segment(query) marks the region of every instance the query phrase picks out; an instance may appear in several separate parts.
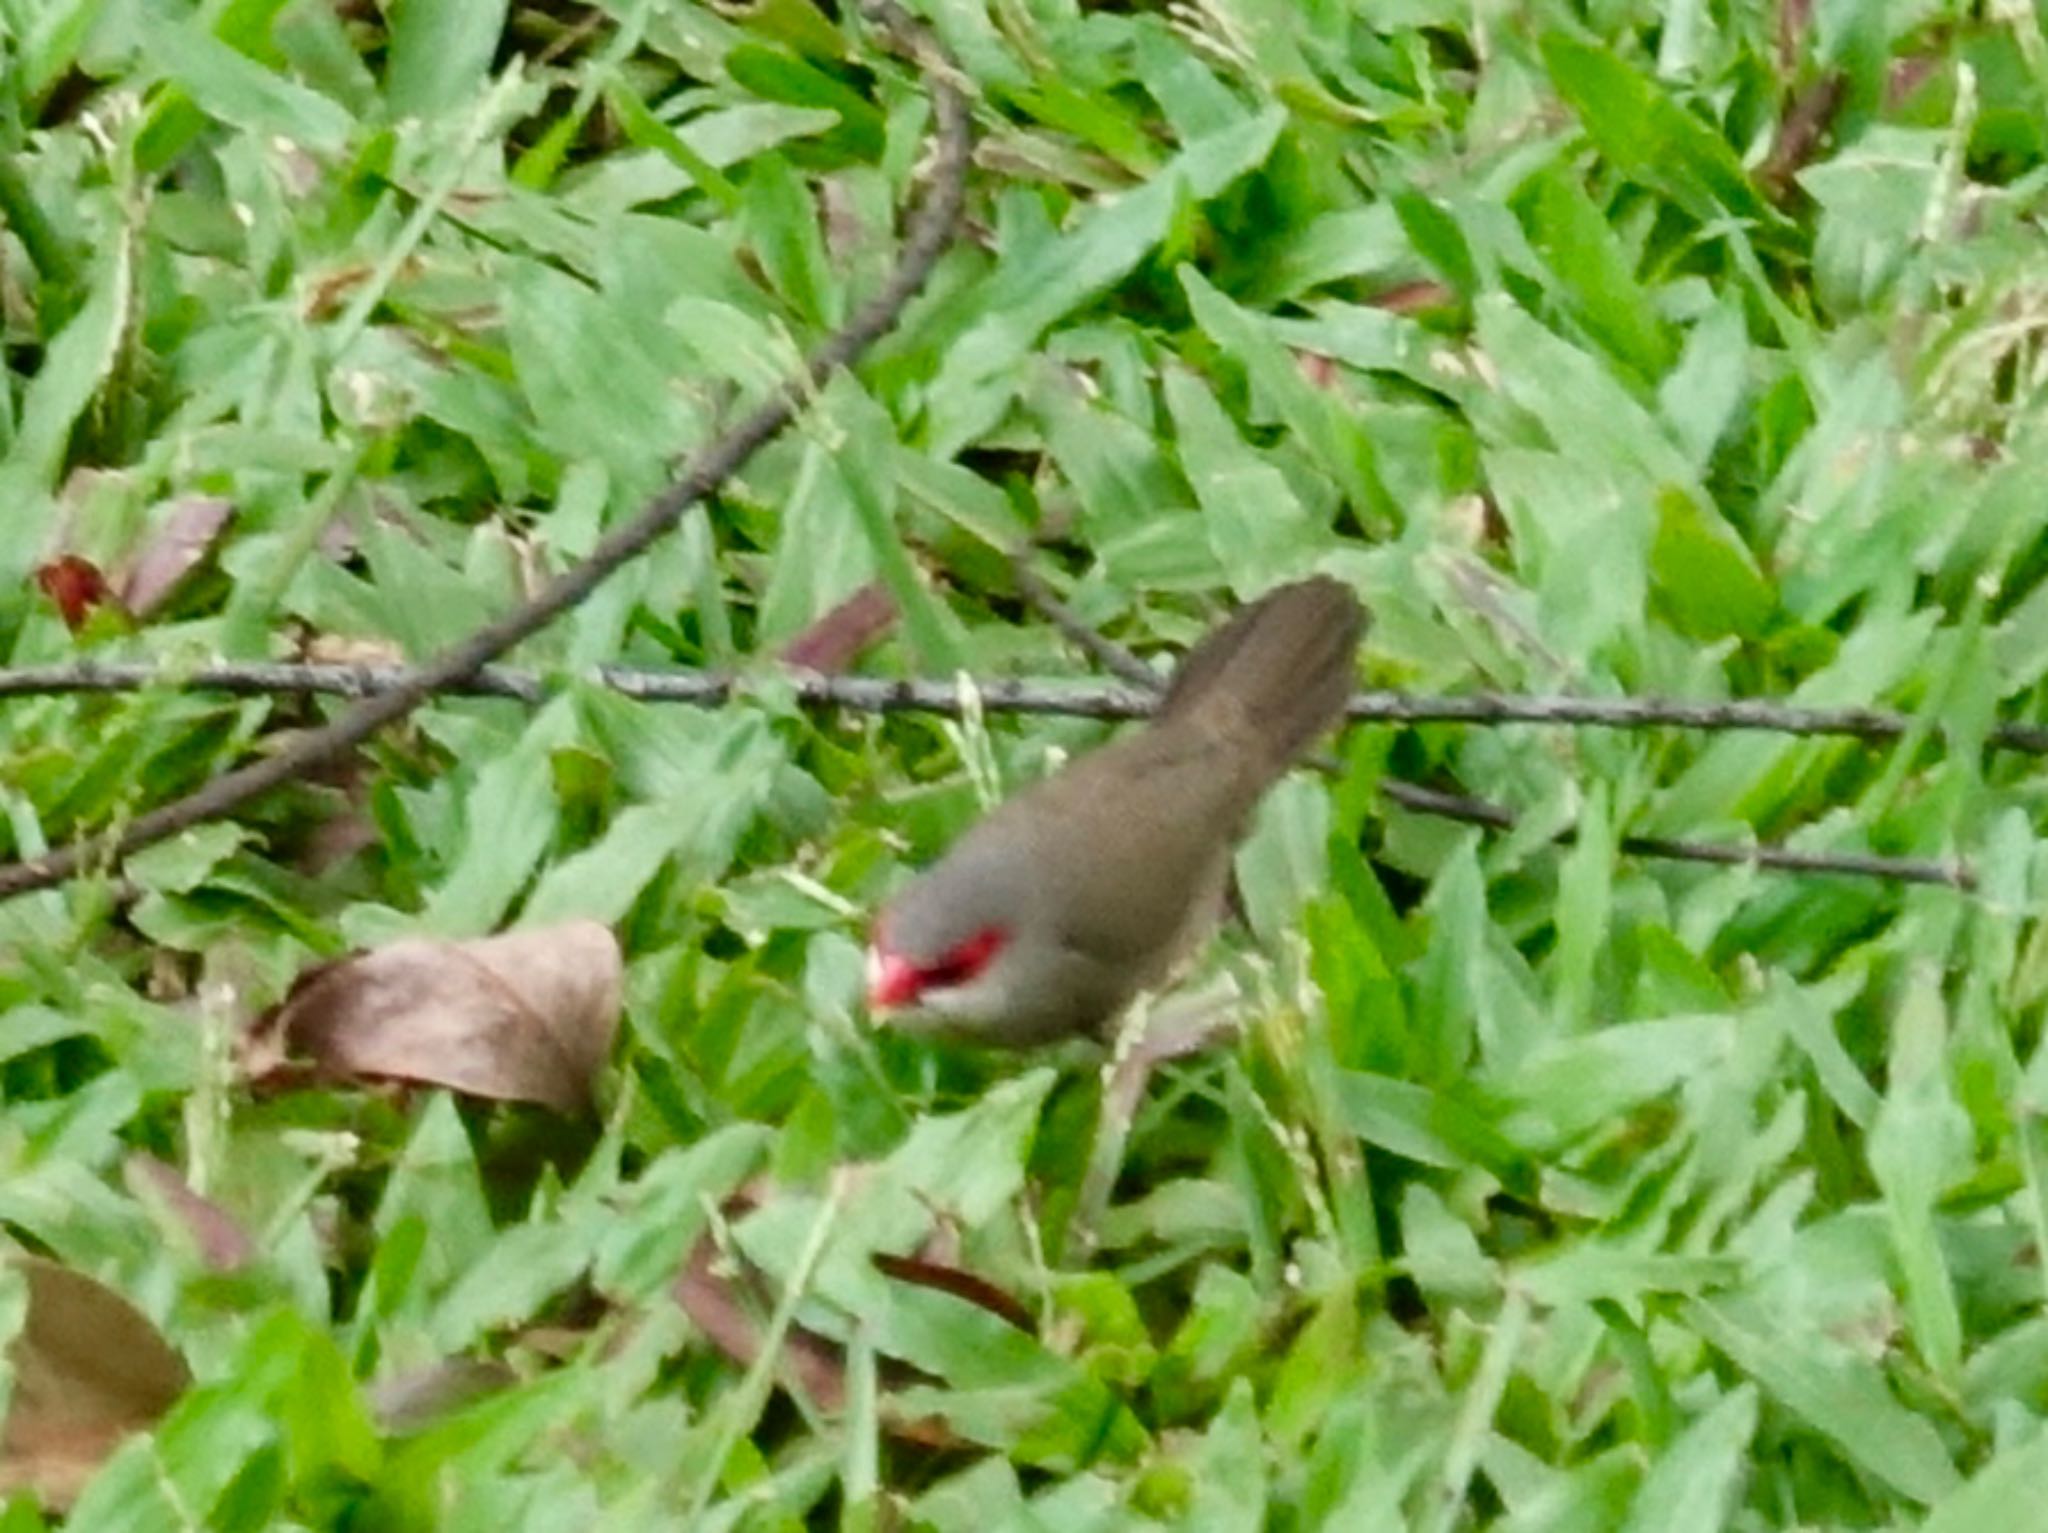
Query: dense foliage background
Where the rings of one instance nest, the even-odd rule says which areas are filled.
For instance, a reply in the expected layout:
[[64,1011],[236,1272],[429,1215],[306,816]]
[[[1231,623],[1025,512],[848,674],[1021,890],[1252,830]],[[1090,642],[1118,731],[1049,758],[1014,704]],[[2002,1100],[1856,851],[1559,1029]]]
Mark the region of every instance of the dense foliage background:
[[[677,534],[515,658],[562,681],[544,704],[446,699],[335,770],[91,880],[0,906],[0,1222],[23,1249],[117,1290],[141,1312],[74,1325],[72,1357],[118,1369],[155,1326],[192,1372],[157,1431],[120,1447],[23,1407],[72,1291],[18,1260],[0,1283],[0,1335],[17,1337],[0,1531],[44,1527],[39,1490],[83,1528],[1739,1528],[2048,1528],[2048,1135],[2040,769],[1982,742],[1995,719],[2035,717],[2048,659],[2048,432],[2043,431],[2048,40],[2029,0],[1219,0],[1096,9],[1066,0],[929,0],[979,128],[965,228],[903,324]],[[928,97],[861,19],[799,0],[510,5],[503,0],[0,0],[0,650],[9,662],[426,656],[578,557],[877,286],[927,170]],[[866,1029],[859,1002],[863,913],[992,798],[1104,735],[1101,723],[805,712],[780,677],[786,650],[876,675],[1076,676],[1089,662],[1016,591],[1006,554],[1023,546],[1081,619],[1162,662],[1237,599],[1314,568],[1349,580],[1376,613],[1360,681],[1412,690],[1777,698],[1911,711],[1903,740],[1452,726],[1352,729],[1336,777],[1286,783],[1240,859],[1246,922],[1227,936],[1242,1038],[1159,1069],[1131,1113],[1085,1059],[996,1059]],[[313,964],[410,935],[459,937],[601,921],[625,951],[623,1021],[589,1115],[349,1080],[253,1090],[243,1029]],[[0,707],[0,797],[17,854],[164,802],[328,707],[161,687],[114,698],[13,697]],[[1686,865],[1624,854],[1629,834],[1967,861],[1975,889]],[[628,702],[577,675],[602,661],[740,668],[743,695],[715,710]],[[1376,790],[1394,773],[1515,810],[1505,835],[1403,812]]]

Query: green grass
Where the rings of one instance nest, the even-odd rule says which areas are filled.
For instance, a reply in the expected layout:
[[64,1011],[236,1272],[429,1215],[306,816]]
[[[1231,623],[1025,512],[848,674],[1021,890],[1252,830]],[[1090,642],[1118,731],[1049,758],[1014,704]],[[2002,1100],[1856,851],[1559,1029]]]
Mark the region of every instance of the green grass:
[[[0,1228],[133,1304],[87,1327],[114,1365],[147,1318],[191,1368],[191,1388],[82,1482],[71,1530],[545,1528],[1708,1530],[2048,1528],[2048,1076],[2041,771],[1978,743],[1999,718],[2038,719],[2047,665],[2048,38],[2030,5],[1212,0],[1181,9],[952,0],[926,8],[973,96],[979,141],[965,229],[902,324],[670,540],[513,658],[564,679],[598,662],[741,669],[741,696],[717,711],[633,703],[567,678],[548,702],[439,701],[336,770],[135,860],[128,874],[0,905]],[[584,553],[875,290],[924,179],[927,99],[866,26],[799,1],[570,7],[46,1],[0,5],[0,654],[6,662],[431,654]],[[1017,597],[1006,558],[1025,544],[1081,617],[1149,657],[1181,648],[1232,601],[1316,568],[1346,579],[1375,611],[1361,681],[1403,689],[1769,699],[1906,710],[1921,726],[1893,744],[1741,733],[1432,726],[1351,730],[1335,776],[1287,783],[1240,858],[1242,1039],[1156,1072],[1089,1246],[1071,1228],[1098,1152],[1102,1078],[1085,1061],[987,1058],[867,1030],[860,1006],[862,915],[1003,789],[1104,736],[1100,724],[801,713],[777,685],[775,655],[877,580],[901,617],[852,664],[872,675],[1077,676],[1086,659]],[[625,954],[623,1017],[593,1118],[377,1085],[254,1091],[235,1041],[311,965],[407,935],[455,939],[582,916],[610,925]],[[164,688],[0,704],[0,799],[15,855],[117,823],[219,773],[325,708]],[[196,496],[234,513],[166,601],[131,622],[103,605],[72,631],[36,574],[67,553],[115,578],[154,555]],[[1968,860],[1973,892],[1639,859],[1629,835]],[[52,1526],[55,1453],[0,1437],[1,1533]],[[1497,835],[1401,811],[1376,791],[1394,775],[1514,808],[1522,827]],[[0,1334],[35,1352],[20,1265],[0,1271]]]

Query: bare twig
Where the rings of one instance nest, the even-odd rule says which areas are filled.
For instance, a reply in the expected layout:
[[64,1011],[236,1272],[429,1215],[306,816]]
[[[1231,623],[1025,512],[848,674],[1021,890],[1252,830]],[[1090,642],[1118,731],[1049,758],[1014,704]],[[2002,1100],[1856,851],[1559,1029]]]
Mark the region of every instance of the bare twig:
[[[1617,843],[1622,853],[1653,858],[1719,865],[1753,865],[1779,871],[1871,878],[1894,882],[1938,885],[1967,890],[1975,887],[1974,871],[1965,864],[1927,859],[1895,858],[1875,854],[1810,852],[1769,844],[1741,845],[1712,844],[1658,837],[1626,835]],[[1497,805],[1394,778],[1382,778],[1379,785],[1384,796],[1410,811],[1501,831],[1511,830],[1516,822],[1513,812]],[[1576,831],[1568,827],[1555,838],[1562,845],[1576,841]]]
[[1157,692],[1165,681],[1129,649],[1105,636],[1074,613],[1030,566],[1026,557],[1020,555],[1012,558],[1012,572],[1021,593],[1035,610],[1053,624],[1064,636],[1113,674],[1148,692]]
[[[1635,728],[1670,725],[1708,730],[1744,729],[1882,740],[1899,736],[1911,722],[1902,715],[1865,710],[1800,709],[1760,703],[1694,704],[1668,700],[1590,700],[1559,697],[1420,697],[1370,691],[1353,698],[1351,718],[1374,722],[1520,723]],[[404,687],[413,673],[400,666],[227,662],[180,671],[142,662],[86,662],[0,670],[0,697],[131,692],[160,686],[241,696],[316,694],[355,699],[378,698]],[[1846,854],[1807,853],[1771,846],[1735,847],[1632,837],[1621,842],[1625,852],[1668,859],[1730,864],[1747,862],[1788,871],[1840,873],[1969,888],[1972,875],[1962,865]],[[1150,715],[1157,693],[1124,686],[989,678],[976,683],[984,712],[1126,720]],[[775,672],[805,707],[878,713],[913,712],[958,715],[963,701],[954,682]],[[583,678],[641,701],[718,706],[747,689],[746,680],[714,672],[603,666]],[[1511,810],[1398,779],[1382,779],[1385,796],[1412,811],[1505,831],[1515,823]],[[503,698],[536,704],[547,696],[557,680],[531,670],[486,666],[441,688],[442,694]],[[1988,743],[2027,753],[2048,753],[2048,730],[2007,724],[1992,733]]]
[[[1902,737],[1919,721],[1901,712],[1857,707],[1810,707],[1748,698],[1707,702],[1662,698],[1587,698],[1567,696],[1516,696],[1486,693],[1443,697],[1420,697],[1390,692],[1363,692],[1353,699],[1348,715],[1355,721],[1425,723],[1577,725],[1623,729],[1674,727],[1720,732],[1753,731],[1807,737],[1844,737],[1881,742]],[[1987,747],[2048,756],[2048,729],[2027,724],[1999,723],[1985,734]]]
[[[1469,722],[1583,723],[1635,727],[1636,718],[1658,707],[1670,711],[1666,721],[1718,728],[1758,727],[1758,709],[1771,706],[1742,703],[1704,704],[1485,696],[1469,699],[1413,699],[1385,692],[1355,696],[1347,712],[1352,720],[1458,719]],[[1751,864],[1774,869],[1972,888],[1975,876],[1965,865],[1857,854],[1804,852],[1776,846],[1725,846],[1655,837],[1623,836],[1619,849],[1633,855],[1725,865]],[[1085,626],[1019,558],[1013,564],[1027,599],[1064,632],[1156,697],[1167,683],[1116,642]],[[1388,798],[1415,812],[1501,830],[1513,828],[1514,812],[1486,801],[1384,776],[1379,787]],[[1836,721],[1854,726],[1839,733],[1902,735],[1909,721],[1900,716],[1861,710],[1833,710]],[[1823,716],[1823,710],[1777,709],[1777,718],[1808,727]],[[1561,843],[1573,842],[1576,833],[1568,828],[1556,838]],[[1327,772],[1334,764],[1318,760],[1310,763]],[[1821,732],[1795,726],[1790,733]],[[1716,723],[1703,723],[1711,712]]]
[[[434,695],[462,681],[582,601],[608,577],[663,536],[765,443],[781,431],[833,372],[857,358],[894,323],[951,239],[962,203],[972,142],[968,110],[942,62],[921,64],[935,115],[936,152],[928,189],[910,225],[899,260],[878,295],[809,357],[801,375],[699,453],[679,479],[651,500],[633,519],[605,536],[584,562],[560,574],[532,599],[411,670],[392,688],[367,695],[327,726],[294,738],[275,753],[231,771],[184,798],[145,813],[116,834],[94,834],[37,858],[0,867],[0,898],[57,884],[92,863],[114,863],[122,856],[224,813],[357,746]],[[883,0],[868,0],[889,30],[901,32],[901,14]]]
[[[1760,700],[1701,702],[1664,698],[1601,698],[1483,693],[1427,696],[1375,690],[1356,693],[1347,709],[1350,720],[1366,723],[1579,726],[1628,730],[1664,727],[1885,741],[1903,737],[1916,721],[1905,713],[1865,708],[1812,708]],[[395,690],[413,673],[404,667],[323,663],[223,662],[182,668],[148,661],[87,661],[0,669],[0,698],[167,689],[245,696],[306,694],[361,699]],[[1161,676],[1099,634],[1098,641],[1125,654],[1132,676],[1150,677],[1142,686],[1000,678],[977,679],[984,709],[991,712],[1125,720],[1149,716]],[[788,675],[805,705],[871,712],[957,713],[960,698],[954,681],[858,677],[797,671]],[[720,672],[608,665],[578,675],[638,700],[717,705],[746,683]],[[440,688],[443,693],[539,701],[561,679],[533,670],[486,665]],[[1985,746],[2024,754],[2048,756],[2048,728],[2006,721],[1986,732]]]

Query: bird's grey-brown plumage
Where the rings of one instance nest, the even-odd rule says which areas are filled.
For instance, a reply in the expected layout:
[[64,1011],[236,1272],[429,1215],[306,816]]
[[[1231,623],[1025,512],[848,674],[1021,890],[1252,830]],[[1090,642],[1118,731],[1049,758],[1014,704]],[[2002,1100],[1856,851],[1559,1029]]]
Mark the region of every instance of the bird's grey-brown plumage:
[[917,964],[935,963],[980,931],[1000,931],[1001,949],[973,984],[923,997],[939,1028],[993,1042],[1025,1044],[1104,1026],[1139,993],[1164,981],[1217,918],[1234,848],[1262,794],[1341,716],[1355,679],[1354,656],[1367,619],[1355,597],[1336,581],[1318,576],[1280,588],[1241,609],[1185,656],[1155,718],[1141,730],[1089,754],[1004,804],[965,833],[942,860],[896,896],[877,923],[876,944]]

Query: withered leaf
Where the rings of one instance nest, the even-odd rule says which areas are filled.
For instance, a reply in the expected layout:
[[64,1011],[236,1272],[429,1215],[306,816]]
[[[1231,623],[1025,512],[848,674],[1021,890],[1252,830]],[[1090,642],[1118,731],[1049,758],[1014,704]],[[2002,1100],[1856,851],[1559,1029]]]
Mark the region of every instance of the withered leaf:
[[[753,1311],[761,1298],[758,1279],[749,1274],[728,1274],[722,1270],[715,1243],[707,1236],[698,1241],[671,1292],[690,1319],[726,1356],[740,1366],[750,1366],[760,1352],[764,1327]],[[816,1408],[828,1414],[843,1409],[846,1383],[843,1357],[834,1343],[794,1324],[783,1337],[781,1358],[786,1376]]]
[[415,1431],[476,1400],[516,1383],[518,1377],[504,1362],[470,1357],[454,1357],[381,1379],[368,1390],[368,1402],[383,1432],[398,1435]]
[[1417,280],[1397,284],[1366,300],[1369,305],[1398,314],[1409,314],[1447,306],[1456,300],[1456,293],[1443,283],[1432,280]]
[[0,1495],[26,1487],[52,1506],[68,1505],[125,1435],[152,1426],[190,1384],[190,1369],[148,1320],[115,1291],[58,1263],[13,1252],[0,1258],[24,1274],[29,1289],[26,1319],[9,1350],[14,1386],[0,1435]]
[[884,585],[869,581],[791,639],[782,651],[782,659],[789,665],[828,674],[843,672],[857,656],[894,624],[898,615],[896,604]]
[[258,1082],[292,1075],[292,1060],[305,1059],[324,1077],[396,1079],[443,1086],[478,1097],[538,1103],[568,1114],[587,1110],[616,1031],[622,988],[622,955],[610,930],[595,922],[575,921],[467,941],[407,939],[309,969],[298,978],[284,1001],[257,1019],[245,1047],[245,1069]]
[[130,613],[142,619],[158,609],[214,548],[234,515],[234,503],[216,496],[194,495],[174,500],[135,552],[120,580],[119,595]]
[[948,1293],[989,1312],[1026,1334],[1036,1335],[1037,1327],[1033,1316],[1018,1300],[991,1282],[956,1265],[929,1260],[922,1257],[904,1257],[877,1251],[869,1258],[877,1270],[895,1280]]
[[[670,1294],[704,1336],[738,1367],[750,1367],[761,1353],[766,1328],[763,1318],[773,1310],[773,1295],[763,1275],[742,1257],[723,1255],[710,1232],[698,1237]],[[780,1378],[819,1412],[832,1416],[845,1409],[847,1386],[846,1352],[838,1343],[797,1323],[783,1333],[778,1357]],[[963,1440],[937,1417],[910,1414],[885,1397],[879,1410],[882,1429],[897,1440],[937,1449],[963,1447]],[[757,1176],[722,1203],[720,1212],[729,1220],[755,1208],[772,1195],[772,1183]],[[886,1355],[879,1360],[884,1390],[905,1387],[923,1377],[901,1362]],[[886,1259],[919,1269],[912,1282],[923,1276],[923,1264],[904,1258]],[[964,1280],[994,1290],[966,1273],[956,1274]],[[883,1258],[876,1257],[877,1266],[888,1272]]]
[[203,1262],[212,1270],[224,1272],[238,1270],[256,1259],[255,1242],[238,1221],[217,1203],[197,1192],[176,1168],[154,1156],[140,1152],[129,1155],[124,1167],[130,1187],[159,1202],[189,1235]]

